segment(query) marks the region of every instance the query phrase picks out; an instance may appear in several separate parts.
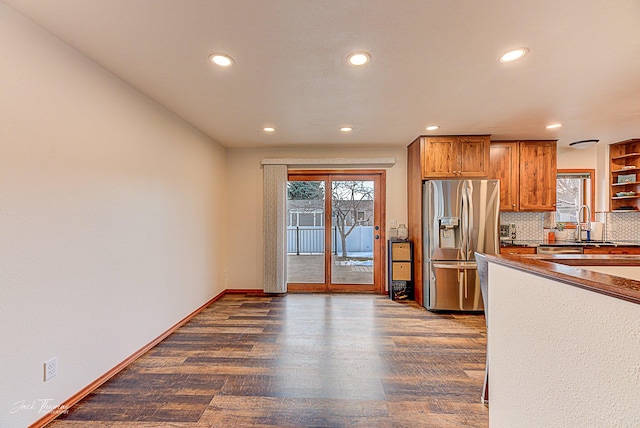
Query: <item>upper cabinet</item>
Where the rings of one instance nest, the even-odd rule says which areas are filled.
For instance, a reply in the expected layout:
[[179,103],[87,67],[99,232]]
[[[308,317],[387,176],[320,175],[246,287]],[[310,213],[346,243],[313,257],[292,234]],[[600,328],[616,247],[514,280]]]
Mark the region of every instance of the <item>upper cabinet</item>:
[[488,172],[490,135],[480,135],[478,136],[422,136],[415,140],[410,146],[419,145],[422,179],[465,178],[487,178]]
[[500,180],[500,211],[518,211],[519,183],[518,179],[519,175],[519,151],[517,142],[492,142],[490,148],[490,178]]
[[557,142],[554,140],[528,140],[526,141],[497,141],[491,142],[490,155],[490,171],[489,178],[500,179],[501,196],[500,211],[555,211],[556,207]]
[[640,139],[632,139],[609,145],[610,163],[611,189],[610,211],[636,211],[640,209]]

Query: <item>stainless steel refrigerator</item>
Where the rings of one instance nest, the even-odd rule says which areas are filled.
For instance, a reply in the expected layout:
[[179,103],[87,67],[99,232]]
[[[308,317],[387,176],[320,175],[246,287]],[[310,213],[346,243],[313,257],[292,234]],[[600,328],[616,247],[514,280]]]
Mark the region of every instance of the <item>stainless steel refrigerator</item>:
[[423,189],[424,282],[423,287],[424,305],[428,310],[459,311],[483,311],[483,305],[474,252],[491,254],[499,253],[499,212],[500,192],[498,180],[433,180],[424,182]]

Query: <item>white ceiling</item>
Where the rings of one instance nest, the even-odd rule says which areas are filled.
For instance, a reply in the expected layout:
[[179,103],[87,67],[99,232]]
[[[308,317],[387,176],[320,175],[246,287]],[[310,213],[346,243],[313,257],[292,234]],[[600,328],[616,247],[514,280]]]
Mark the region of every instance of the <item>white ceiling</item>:
[[[558,139],[561,147],[579,139],[600,139],[600,145],[640,136],[640,0],[249,0],[1,0],[227,147],[406,145],[433,123],[442,127],[433,134],[492,134],[492,139]],[[501,64],[497,58],[508,49],[525,46],[531,50],[519,63]],[[230,69],[215,68],[207,58],[212,52],[228,52],[236,61]],[[373,57],[369,64],[358,69],[346,63],[348,53],[366,49]],[[565,126],[550,132],[544,126],[557,120]],[[264,125],[275,125],[277,132],[270,135],[260,131]],[[347,124],[355,129],[347,135],[337,129]]]

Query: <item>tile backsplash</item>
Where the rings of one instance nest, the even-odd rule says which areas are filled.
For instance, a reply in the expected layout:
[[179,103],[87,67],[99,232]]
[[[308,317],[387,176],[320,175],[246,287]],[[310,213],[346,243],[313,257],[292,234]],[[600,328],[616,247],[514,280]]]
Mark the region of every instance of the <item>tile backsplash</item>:
[[605,222],[605,239],[613,241],[640,241],[640,212],[611,212],[607,213],[597,213],[597,220]]
[[500,223],[516,223],[517,233],[517,240],[544,240],[543,219],[544,213],[532,212],[502,212],[500,215]]
[[[640,241],[640,212],[623,212],[603,213],[596,213],[596,221],[604,222],[604,228],[603,239],[613,241]],[[536,241],[545,239],[544,225],[544,213],[530,212],[504,212],[500,214],[500,223],[515,223],[517,228],[517,240],[532,240]]]

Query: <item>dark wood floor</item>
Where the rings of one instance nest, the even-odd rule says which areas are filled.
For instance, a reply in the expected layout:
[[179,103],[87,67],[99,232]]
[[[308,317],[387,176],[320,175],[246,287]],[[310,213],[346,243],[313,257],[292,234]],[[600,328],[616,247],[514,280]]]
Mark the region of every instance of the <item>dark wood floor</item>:
[[488,427],[488,410],[480,401],[484,372],[486,337],[483,315],[433,314],[410,302],[395,302],[380,295],[358,295],[290,294],[271,297],[228,295],[214,303],[184,326],[48,426],[52,428],[79,427],[361,427]]

